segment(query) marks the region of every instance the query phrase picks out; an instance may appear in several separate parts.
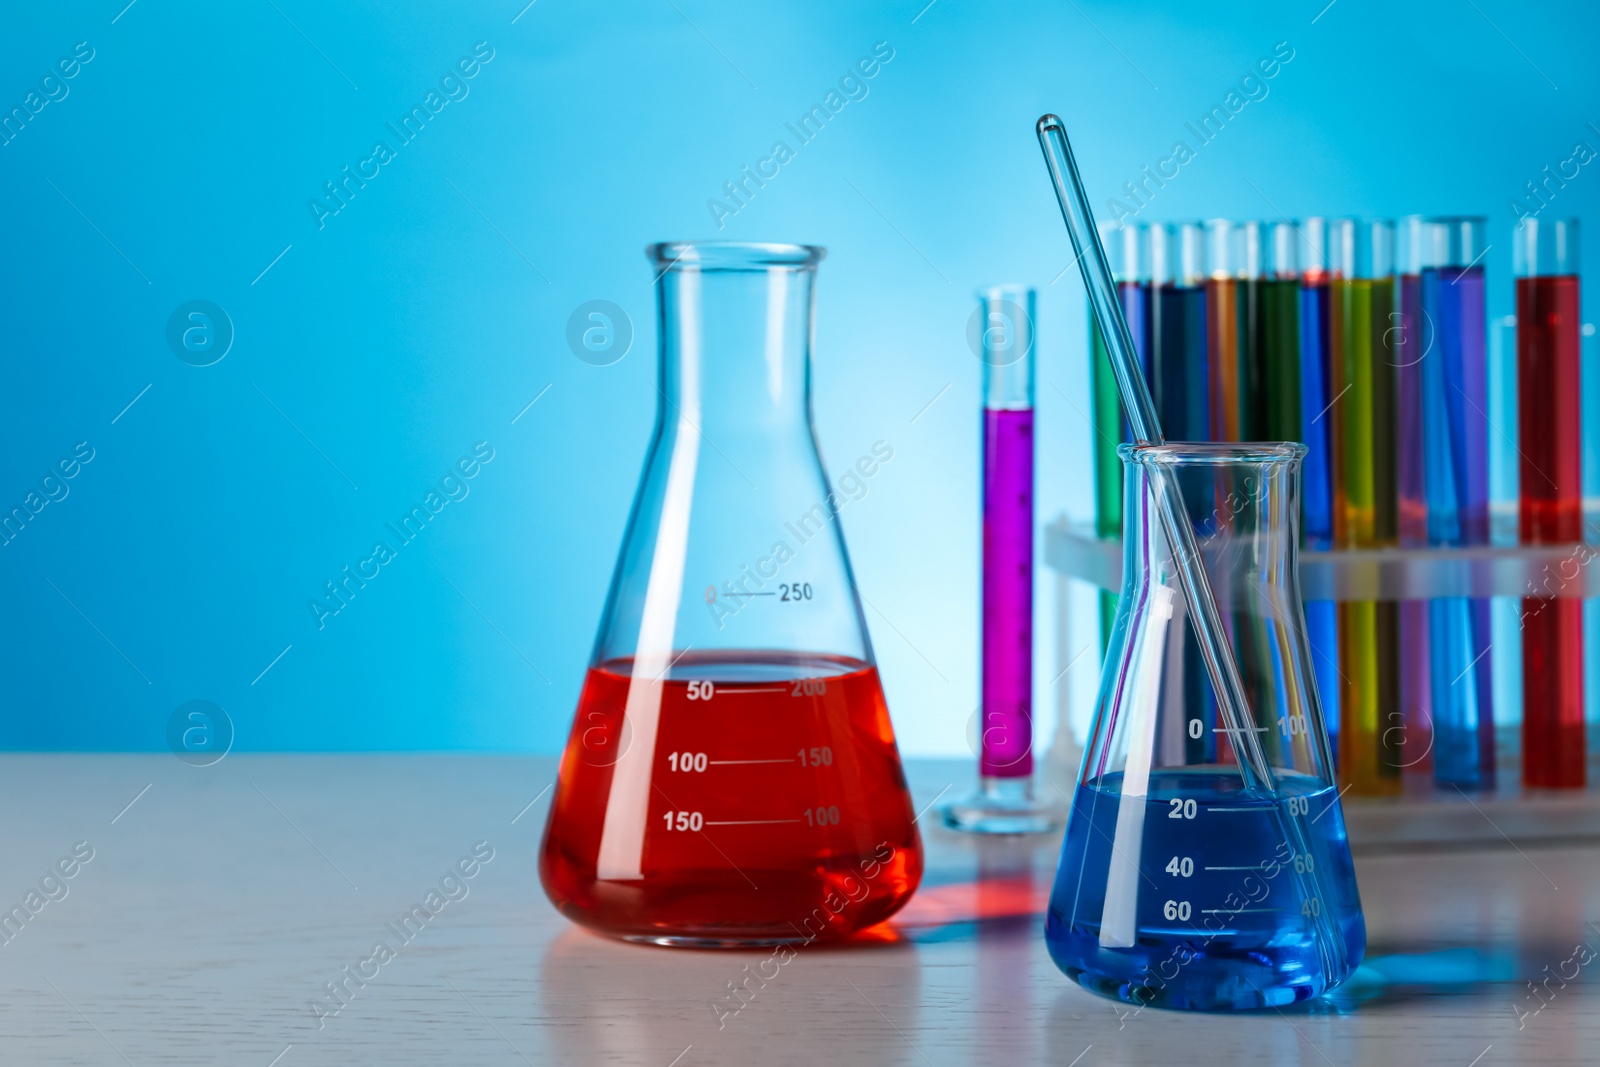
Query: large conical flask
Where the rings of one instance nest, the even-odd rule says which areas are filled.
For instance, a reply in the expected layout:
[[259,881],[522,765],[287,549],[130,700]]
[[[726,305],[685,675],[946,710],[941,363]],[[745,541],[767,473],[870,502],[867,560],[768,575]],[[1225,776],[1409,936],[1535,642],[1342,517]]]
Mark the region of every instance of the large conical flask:
[[780,244],[678,243],[648,249],[657,279],[660,356],[658,418],[555,790],[540,860],[543,886],[560,911],[575,922],[630,940],[689,946],[771,945],[841,937],[886,919],[909,899],[922,874],[921,842],[839,524],[840,509],[864,494],[894,450],[880,441],[830,482],[818,451],[809,404],[814,283],[823,248]]
[[[1298,479],[1304,444],[1175,444],[1120,447],[1126,472],[1124,578],[1102,677],[1098,707],[1079,779],[1046,922],[1048,948],[1057,965],[1089,990],[1142,1005],[1214,1011],[1279,1006],[1317,996],[1345,979],[1359,963],[1365,948],[1365,927],[1315,683],[1298,582]],[[1180,564],[1163,531],[1155,495],[1164,468],[1175,473],[1250,703],[1250,724],[1231,729],[1189,648],[1196,639],[1178,576]]]

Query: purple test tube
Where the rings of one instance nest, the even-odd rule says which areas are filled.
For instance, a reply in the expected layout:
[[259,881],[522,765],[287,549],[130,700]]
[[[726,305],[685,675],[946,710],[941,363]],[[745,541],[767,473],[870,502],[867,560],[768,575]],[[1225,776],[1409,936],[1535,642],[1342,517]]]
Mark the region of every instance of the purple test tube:
[[[1430,224],[1422,216],[1408,216],[1400,221],[1397,237],[1398,250],[1397,329],[1390,328],[1390,361],[1395,369],[1397,406],[1397,453],[1398,537],[1402,548],[1423,548],[1429,545],[1429,501],[1424,460],[1428,452],[1448,447],[1448,442],[1426,437],[1433,429],[1425,418],[1425,382],[1438,368],[1426,362],[1436,343],[1437,325],[1429,320],[1423,309],[1423,266],[1428,263]],[[1400,771],[1429,769],[1434,744],[1432,718],[1432,657],[1430,651],[1430,603],[1423,600],[1405,600],[1400,603],[1400,715],[1388,725],[1401,727]]]

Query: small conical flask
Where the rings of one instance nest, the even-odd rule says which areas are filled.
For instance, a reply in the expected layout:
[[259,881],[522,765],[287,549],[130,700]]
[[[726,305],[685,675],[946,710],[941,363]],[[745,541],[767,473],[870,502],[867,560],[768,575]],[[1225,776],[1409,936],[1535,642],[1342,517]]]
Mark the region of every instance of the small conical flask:
[[838,938],[882,921],[907,901],[922,875],[921,842],[839,524],[840,510],[866,494],[894,449],[880,440],[831,482],[821,462],[809,407],[813,282],[823,248],[777,244],[657,244],[648,250],[657,280],[660,344],[657,422],[554,793],[541,856],[541,880],[550,899],[569,919],[623,939],[688,946],[779,944]]
[[[1365,951],[1365,927],[1316,688],[1298,581],[1298,479],[1304,444],[1121,445],[1126,472],[1124,577],[1102,677],[1098,707],[1080,775],[1046,922],[1047,947],[1059,967],[1089,990],[1142,1005],[1214,1011],[1280,1006],[1320,995],[1349,976]],[[1163,468],[1175,472],[1250,704],[1251,722],[1230,728],[1191,649],[1196,639],[1178,576],[1179,564],[1162,528],[1153,487]]]

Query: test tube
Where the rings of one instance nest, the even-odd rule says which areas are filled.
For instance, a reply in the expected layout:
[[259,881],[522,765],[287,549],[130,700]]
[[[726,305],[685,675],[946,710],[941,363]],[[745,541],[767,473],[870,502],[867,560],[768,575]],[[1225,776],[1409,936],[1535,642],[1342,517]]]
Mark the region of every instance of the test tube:
[[[1516,439],[1517,417],[1516,314],[1492,315],[1488,335],[1487,375],[1489,383],[1485,408],[1489,425],[1496,430],[1489,438],[1490,544],[1498,548],[1515,548],[1519,541],[1520,496],[1518,483],[1521,460]],[[1491,598],[1490,615],[1494,641],[1487,658],[1492,661],[1494,706],[1504,718],[1518,720],[1519,731],[1523,698],[1523,635],[1521,627],[1522,605],[1520,596],[1498,596]]]
[[1424,441],[1423,381],[1425,356],[1436,349],[1438,326],[1425,315],[1422,306],[1422,276],[1433,252],[1435,226],[1422,216],[1409,216],[1400,220],[1397,232],[1397,255],[1399,311],[1396,354],[1397,373],[1396,396],[1398,414],[1397,477],[1399,539],[1402,547],[1422,547],[1428,544],[1428,503],[1424,475],[1424,455],[1432,450],[1433,440]]
[[1169,441],[1211,441],[1211,397],[1205,281],[1205,232],[1200,222],[1151,226],[1150,245],[1153,312],[1150,333],[1150,375],[1153,386],[1153,400],[1166,437]]
[[[1487,221],[1480,217],[1438,217],[1423,221],[1420,280],[1423,342],[1429,346],[1422,359],[1422,408],[1427,541],[1434,546],[1485,546],[1490,544],[1490,501],[1486,284],[1483,261]],[[1496,784],[1491,605],[1489,598],[1445,598],[1429,604],[1430,696],[1435,781],[1463,788],[1492,789]]]
[[1033,580],[1034,538],[1034,362],[1036,290],[1020,286],[998,286],[979,292],[982,321],[982,489],[981,696],[979,727],[979,792],[948,804],[942,809],[947,826],[977,833],[1021,833],[1047,830],[1059,820],[1053,808],[1035,803],[1032,792]]
[[[1437,326],[1423,308],[1423,270],[1430,260],[1432,227],[1422,216],[1408,216],[1400,221],[1397,233],[1398,309],[1392,356],[1395,364],[1397,420],[1396,449],[1397,516],[1399,545],[1417,549],[1429,545],[1428,514],[1429,500],[1424,475],[1424,456],[1430,456],[1437,462],[1442,449],[1447,456],[1450,442],[1438,419],[1425,421],[1424,376],[1439,369]],[[1400,603],[1400,722],[1404,744],[1401,759],[1404,769],[1426,770],[1432,756],[1432,678],[1428,600],[1407,600]]]
[[[1300,353],[1296,234],[1293,224],[1249,221],[1233,225],[1230,252],[1237,281],[1238,436],[1244,441],[1300,441],[1299,361]],[[1243,674],[1269,686],[1278,652],[1274,647],[1272,631],[1255,620],[1255,632],[1237,638]],[[1256,701],[1274,701],[1275,693],[1262,689],[1251,694]],[[1236,634],[1253,620],[1241,615],[1236,621]],[[1270,736],[1273,745],[1280,739]]]
[[1274,441],[1302,441],[1300,402],[1300,318],[1298,270],[1298,234],[1293,222],[1247,223],[1245,243],[1247,303],[1251,306],[1248,365],[1259,367],[1261,397],[1252,427],[1259,439]]
[[[1301,269],[1299,278],[1300,438],[1309,447],[1302,469],[1302,537],[1307,548],[1324,552],[1333,546],[1333,488],[1338,464],[1332,429],[1330,282],[1327,219],[1312,216],[1297,225]],[[1337,609],[1334,601],[1306,601],[1305,611],[1313,664],[1336,765],[1339,751],[1340,681]]]
[[1297,260],[1294,224],[1251,221],[1235,225],[1232,249],[1238,276],[1239,369],[1238,376],[1239,439],[1250,441],[1299,441],[1299,392],[1298,283],[1294,273]]
[[1242,316],[1241,281],[1245,274],[1242,252],[1243,229],[1224,219],[1212,219],[1205,222],[1205,297],[1210,380],[1210,438],[1219,441],[1257,440],[1250,430],[1249,407],[1254,398],[1246,379],[1245,352],[1242,342],[1248,316]]
[[[1575,543],[1583,539],[1581,458],[1580,319],[1577,219],[1519,221],[1513,239],[1513,264],[1516,277],[1518,445],[1521,454],[1519,532],[1523,544]],[[1527,597],[1523,598],[1523,782],[1532,787],[1579,788],[1586,784],[1583,661],[1583,603],[1574,597]]]
[[[1600,544],[1600,355],[1597,351],[1596,326],[1587,322],[1582,325],[1583,367],[1583,444],[1585,539],[1590,545]],[[1600,722],[1600,597],[1584,600],[1586,722]]]
[[[1217,392],[1212,370],[1215,365],[1211,348],[1210,307],[1205,226],[1198,221],[1152,226],[1150,244],[1153,312],[1151,318],[1151,376],[1154,386],[1152,398],[1167,441],[1212,441],[1218,429],[1214,405]],[[1200,738],[1185,739],[1189,759],[1216,758],[1217,736],[1209,727],[1217,722],[1216,695],[1210,686],[1201,649],[1192,630],[1184,630],[1185,640],[1171,662],[1181,665],[1176,675],[1169,676],[1165,684],[1182,686],[1184,706],[1200,709],[1197,717],[1207,726]],[[1204,521],[1204,514],[1194,514],[1195,521]]]
[[[1104,539],[1122,536],[1123,466],[1115,448],[1131,439],[1118,388],[1110,363],[1109,353],[1093,315],[1090,319],[1094,439],[1092,443],[1095,467],[1096,536]],[[1147,383],[1150,379],[1148,333],[1150,310],[1150,292],[1147,231],[1140,225],[1101,223],[1099,233],[1117,284],[1118,294]],[[1100,635],[1102,655],[1108,645],[1117,599],[1115,592],[1100,592]]]
[[[1335,395],[1331,410],[1341,463],[1335,488],[1334,539],[1341,548],[1390,547],[1398,542],[1395,447],[1394,359],[1391,353],[1394,304],[1394,225],[1386,220],[1341,219],[1331,226],[1330,310]],[[1399,615],[1396,601],[1353,601],[1339,604],[1341,684],[1340,777],[1359,795],[1398,794],[1401,784],[1399,673]]]

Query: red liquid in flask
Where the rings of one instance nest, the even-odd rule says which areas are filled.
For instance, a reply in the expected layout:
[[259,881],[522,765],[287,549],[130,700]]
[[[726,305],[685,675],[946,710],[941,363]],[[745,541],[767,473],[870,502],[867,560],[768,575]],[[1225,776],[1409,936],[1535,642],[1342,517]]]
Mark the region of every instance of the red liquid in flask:
[[[542,850],[541,877],[547,894],[565,916],[579,923],[626,939],[681,944],[751,944],[836,939],[884,921],[908,900],[921,878],[921,843],[876,668],[857,660],[825,655],[749,652],[682,655],[659,686],[659,714],[652,753],[632,751],[646,731],[624,716],[634,682],[631,659],[612,660],[590,669],[563,759]],[[600,855],[617,770],[649,777],[637,878],[600,878]]]

